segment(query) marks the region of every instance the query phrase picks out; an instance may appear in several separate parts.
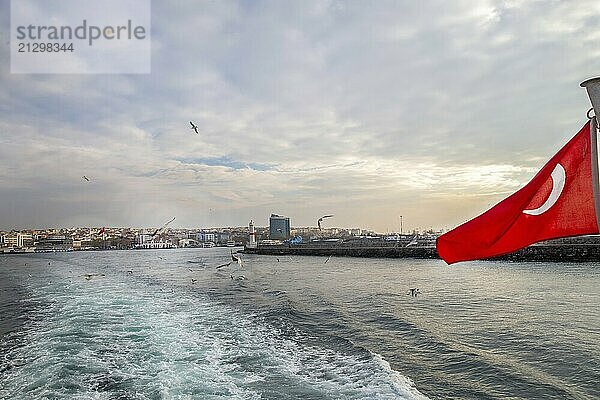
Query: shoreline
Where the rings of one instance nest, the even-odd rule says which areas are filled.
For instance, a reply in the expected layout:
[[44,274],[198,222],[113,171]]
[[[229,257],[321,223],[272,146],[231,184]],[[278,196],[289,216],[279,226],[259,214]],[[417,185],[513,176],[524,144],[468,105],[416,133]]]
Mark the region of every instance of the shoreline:
[[[275,256],[307,256],[367,258],[406,258],[439,260],[440,258],[434,246],[409,247],[370,245],[349,246],[341,244],[316,245],[303,244],[299,245],[264,245],[253,248],[239,246],[231,247],[219,247],[231,249],[236,253]],[[590,262],[600,262],[600,242],[568,243],[551,241],[535,244],[515,252],[496,257],[479,260],[486,261],[537,262],[573,262],[577,263]],[[122,249],[90,249],[82,250],[28,251],[0,252],[0,256],[12,256],[66,253],[124,251],[139,251],[160,250],[173,251],[185,249],[207,249],[200,247],[183,247],[181,248],[171,248],[149,249],[140,248]]]

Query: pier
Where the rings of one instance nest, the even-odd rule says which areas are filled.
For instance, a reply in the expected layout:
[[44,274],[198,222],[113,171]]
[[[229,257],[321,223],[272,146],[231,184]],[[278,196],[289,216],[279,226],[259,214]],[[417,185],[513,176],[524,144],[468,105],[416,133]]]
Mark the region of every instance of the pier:
[[[259,245],[255,248],[246,247],[243,252],[247,254],[254,254],[278,256],[287,255],[310,256],[329,256],[375,258],[403,258],[426,259],[439,259],[434,243],[424,246],[408,246],[395,243],[369,243],[337,242],[335,243],[311,243],[292,245],[288,244],[270,245]],[[490,259],[495,260],[545,262],[589,262],[600,261],[600,236],[585,236],[584,237],[568,238],[542,242],[528,247],[513,253]]]

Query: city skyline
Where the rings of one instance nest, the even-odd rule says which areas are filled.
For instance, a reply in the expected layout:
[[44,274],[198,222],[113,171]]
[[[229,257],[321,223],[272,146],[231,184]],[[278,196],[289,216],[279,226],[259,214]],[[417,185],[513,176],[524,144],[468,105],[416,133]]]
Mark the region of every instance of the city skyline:
[[[251,218],[262,227],[272,212],[290,217],[293,226],[313,226],[321,215],[336,214],[326,225],[369,229],[379,232],[398,232],[402,214],[405,232],[417,228],[448,229],[468,220],[524,185],[553,153],[582,127],[589,104],[585,91],[577,84],[600,71],[595,25],[600,13],[598,3],[558,4],[507,2],[404,4],[397,2],[365,3],[335,2],[255,3],[230,1],[175,4],[152,3],[152,73],[147,75],[20,75],[9,72],[9,49],[5,39],[0,46],[0,130],[0,230],[50,226],[158,226],[176,214],[174,226],[244,226]],[[0,27],[4,39],[9,31],[9,1],[0,2]],[[190,119],[198,126],[198,136],[189,128]]]
[[[135,231],[135,232],[148,231],[143,234],[151,234],[159,228],[158,226],[65,226],[61,227],[57,226],[55,227],[28,227],[17,229],[0,229],[0,234],[4,233],[19,232],[43,232],[48,233],[53,232],[57,233],[63,231],[80,231],[95,235],[101,235],[105,229],[107,235],[116,231]],[[290,226],[290,234],[285,237],[292,237],[300,231],[309,231],[326,235],[332,232],[343,231],[358,231],[371,234],[400,234],[400,230],[379,232],[358,226],[352,227],[348,227],[334,226],[319,228],[315,226]],[[167,227],[161,231],[169,233],[183,231],[196,232],[224,231],[239,230],[249,230],[249,225],[240,225],[238,226],[195,226]],[[429,228],[425,228],[408,231],[402,231],[403,234],[409,235],[413,232],[425,233],[432,230]],[[269,233],[270,228],[269,224],[265,225],[255,224],[255,228]]]
[[58,252],[88,250],[170,249],[177,248],[203,248],[243,246],[255,249],[257,243],[264,246],[287,244],[296,246],[305,243],[326,243],[332,240],[342,242],[349,240],[355,243],[399,243],[402,239],[412,244],[418,236],[430,243],[435,233],[426,232],[401,235],[397,234],[382,234],[358,228],[345,229],[339,228],[296,227],[290,230],[289,219],[278,215],[271,215],[269,227],[255,227],[252,221],[247,226],[219,228],[171,228],[165,225],[158,228],[106,227],[78,227],[70,228],[28,229],[6,232],[0,230],[0,254],[18,254],[38,252]]

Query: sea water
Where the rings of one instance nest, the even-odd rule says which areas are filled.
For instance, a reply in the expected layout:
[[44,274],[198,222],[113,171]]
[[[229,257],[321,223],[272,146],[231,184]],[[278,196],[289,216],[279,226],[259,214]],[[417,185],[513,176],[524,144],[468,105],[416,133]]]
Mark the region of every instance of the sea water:
[[[600,264],[476,262],[447,266],[440,260],[334,258],[306,257],[242,255],[243,264],[215,268],[232,260],[229,249],[195,249],[66,253],[0,256],[0,399],[448,399],[529,399],[600,398]],[[416,286],[422,293],[415,298],[406,293]]]

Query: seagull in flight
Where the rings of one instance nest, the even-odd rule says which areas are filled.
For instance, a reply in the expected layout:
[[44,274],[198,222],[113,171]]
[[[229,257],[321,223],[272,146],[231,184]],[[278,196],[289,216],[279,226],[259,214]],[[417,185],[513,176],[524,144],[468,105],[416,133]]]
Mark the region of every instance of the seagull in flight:
[[91,280],[94,277],[98,276],[99,277],[103,277],[106,275],[104,274],[86,274],[82,276],[87,280]]
[[159,232],[161,232],[170,224],[175,220],[175,217],[173,217],[173,218],[164,224],[160,228],[156,229],[152,235],[151,235],[153,239]]
[[82,179],[86,180],[88,182],[91,180],[86,176],[84,176],[86,175],[82,176]]
[[191,126],[191,129],[195,131],[196,134],[199,134],[198,130],[198,126],[196,125],[191,121],[189,121]]
[[232,262],[227,263],[223,264],[222,264],[216,267],[216,269],[220,269],[225,267],[231,265]]
[[333,217],[335,215],[325,215],[320,218],[319,218],[317,222],[318,222],[318,229],[321,230],[321,223],[324,219]]
[[234,255],[235,254],[231,251],[232,262],[235,261],[237,262],[239,268],[242,268],[243,266],[242,260],[240,256],[236,254]]

